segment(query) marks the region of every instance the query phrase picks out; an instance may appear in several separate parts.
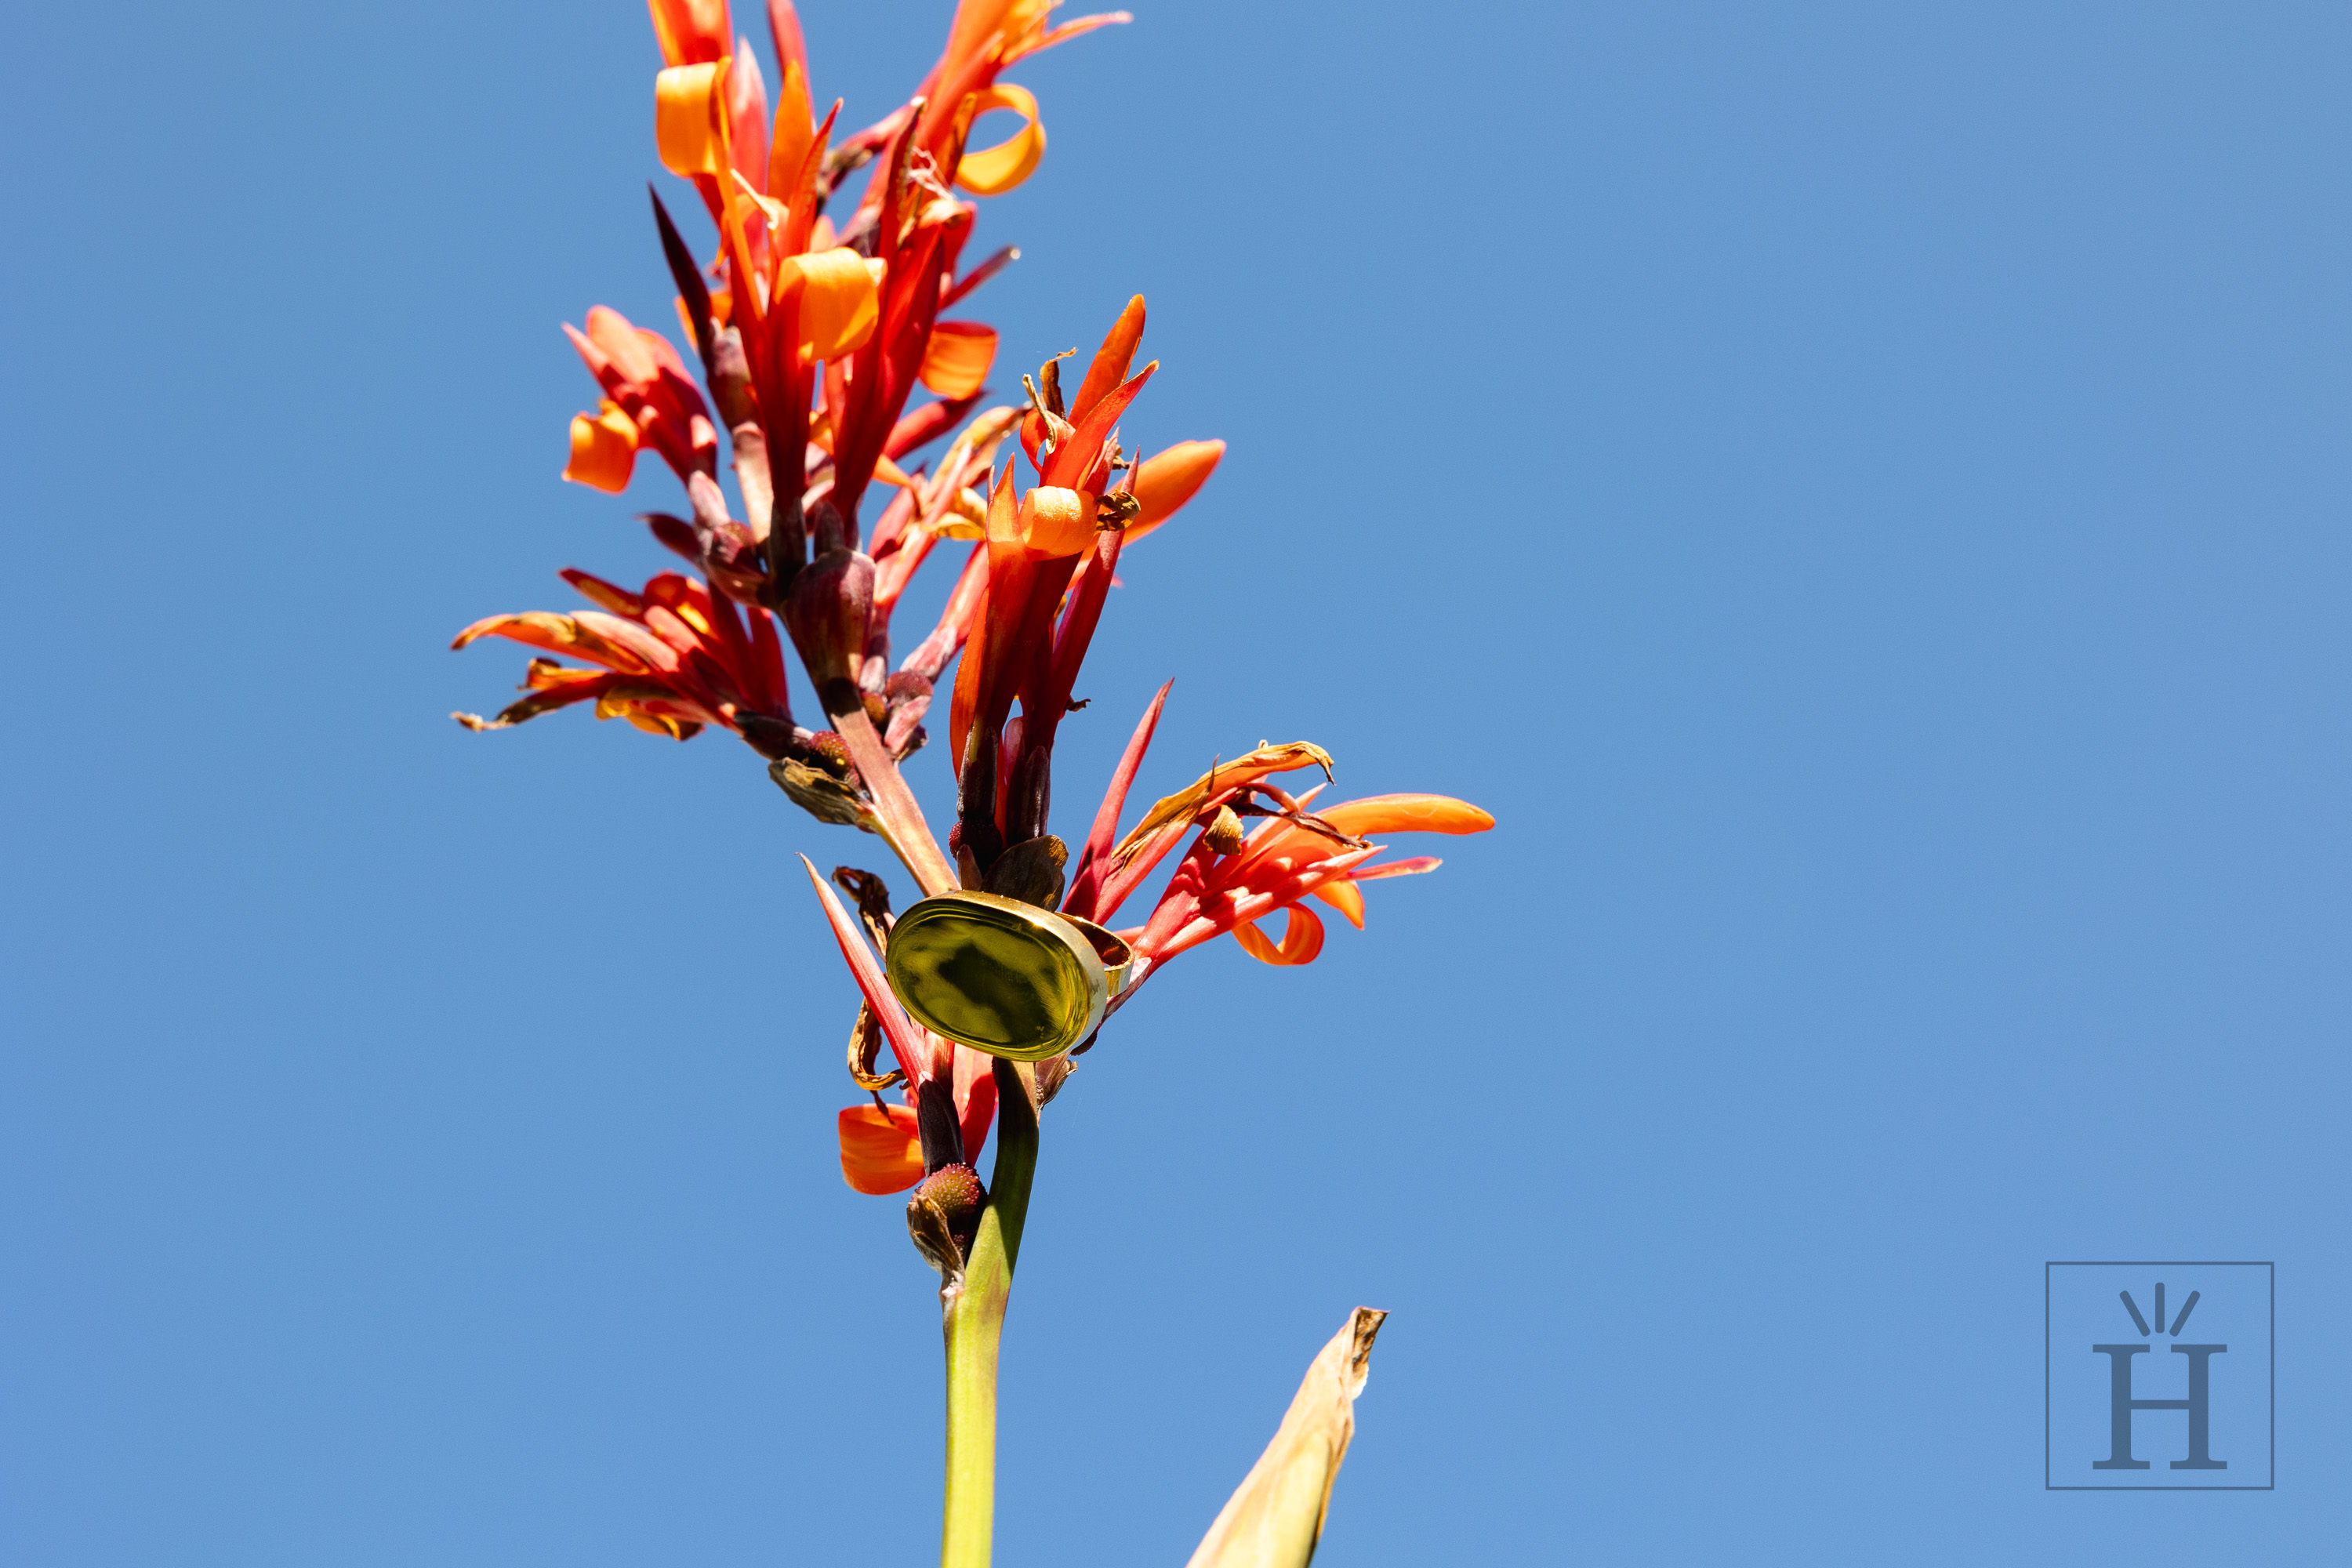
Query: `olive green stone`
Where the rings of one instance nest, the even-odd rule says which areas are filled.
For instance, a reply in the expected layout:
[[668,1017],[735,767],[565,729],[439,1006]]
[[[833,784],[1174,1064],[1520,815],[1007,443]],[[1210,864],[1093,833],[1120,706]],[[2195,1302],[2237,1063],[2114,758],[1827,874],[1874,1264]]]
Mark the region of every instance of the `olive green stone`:
[[1059,916],[1014,900],[975,892],[957,892],[920,900],[895,922],[887,943],[887,965],[892,990],[916,1020],[933,1032],[993,1055],[1024,1060],[1042,1060],[1079,1041],[1100,1019],[1107,995],[1103,964],[1081,932]]

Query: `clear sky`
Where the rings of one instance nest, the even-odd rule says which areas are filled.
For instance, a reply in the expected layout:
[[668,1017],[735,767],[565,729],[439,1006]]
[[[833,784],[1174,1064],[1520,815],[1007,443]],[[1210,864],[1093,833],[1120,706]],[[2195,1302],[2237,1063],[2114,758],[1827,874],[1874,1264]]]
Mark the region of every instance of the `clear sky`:
[[[1000,1557],[1027,1566],[1181,1563],[1349,1306],[1391,1309],[1324,1553],[1327,1563],[2308,1563],[2341,1555],[2352,1441],[2347,1259],[2347,439],[2352,403],[2352,23],[2326,5],[1314,5],[1134,0],[1139,19],[1021,67],[1052,135],[1041,174],[982,212],[977,244],[1025,252],[971,308],[1004,333],[1003,374],[1099,335],[1129,292],[1147,292],[1162,372],[1128,426],[1145,445],[1223,435],[1232,456],[1199,503],[1128,561],[1063,743],[1065,835],[1156,684],[1176,678],[1146,795],[1266,738],[1328,746],[1345,794],[1444,790],[1501,818],[1432,878],[1381,886],[1309,970],[1264,968],[1224,942],[1155,980],[1053,1107],[1006,1347]],[[852,994],[793,858],[877,864],[876,845],[798,814],[725,736],[677,745],[573,713],[483,737],[446,718],[502,701],[522,656],[445,644],[478,615],[570,604],[556,567],[641,576],[665,561],[629,515],[672,495],[656,465],[621,500],[558,483],[567,419],[591,395],[556,326],[601,301],[665,324],[668,291],[646,209],[656,47],[635,4],[263,5],[22,9],[5,53],[0,457],[13,735],[1,770],[0,1558],[31,1566],[922,1563],[936,1545],[939,1394],[935,1303],[895,1203],[844,1187],[831,1139]],[[2276,1260],[2278,1490],[2209,1496],[2042,1490],[2042,1264],[2066,1258]],[[887,111],[937,51],[947,0],[808,0],[817,91],[861,124]],[[936,818],[948,796],[937,748],[913,769]]]

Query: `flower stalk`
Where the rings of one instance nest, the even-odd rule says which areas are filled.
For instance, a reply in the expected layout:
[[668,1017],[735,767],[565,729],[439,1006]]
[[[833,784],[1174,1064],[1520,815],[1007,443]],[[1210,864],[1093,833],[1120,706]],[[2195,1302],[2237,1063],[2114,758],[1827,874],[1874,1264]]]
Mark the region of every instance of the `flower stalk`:
[[941,1568],[988,1568],[992,1555],[998,1368],[1002,1332],[1039,1148],[1034,1068],[999,1058],[993,1065],[1000,1105],[997,1151],[990,1197],[961,1275],[942,1283],[947,1376],[947,1430]]

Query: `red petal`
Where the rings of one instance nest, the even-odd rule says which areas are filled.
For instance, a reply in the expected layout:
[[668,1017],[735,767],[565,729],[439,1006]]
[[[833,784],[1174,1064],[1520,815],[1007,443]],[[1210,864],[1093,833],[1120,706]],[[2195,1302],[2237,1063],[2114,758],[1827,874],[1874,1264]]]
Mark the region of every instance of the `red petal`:
[[1096,405],[1125,379],[1145,328],[1147,310],[1143,295],[1133,296],[1104,341],[1069,405],[1069,416],[1074,423],[1082,423]]
[[864,998],[881,1025],[902,1069],[918,1084],[936,1076],[940,1067],[928,1043],[930,1037],[912,1024],[900,1007],[864,936],[805,855],[800,857],[821,899],[828,922]]
[[1063,907],[1067,913],[1099,923],[1107,922],[1117,909],[1097,906],[1119,816],[1152,738],[1159,718],[1173,683],[1171,679],[1160,688],[1135,731],[1116,769],[1083,850],[1072,889]]

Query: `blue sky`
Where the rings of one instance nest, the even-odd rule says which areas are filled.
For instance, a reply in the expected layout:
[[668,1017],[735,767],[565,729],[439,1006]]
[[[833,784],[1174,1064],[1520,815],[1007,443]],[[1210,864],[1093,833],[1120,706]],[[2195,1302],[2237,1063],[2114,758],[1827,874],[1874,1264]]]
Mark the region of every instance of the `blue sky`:
[[[1005,1354],[1003,1561],[1181,1563],[1349,1306],[1389,1308],[1325,1562],[2306,1563],[2340,1553],[2352,1364],[2326,1304],[2346,1299],[2347,566],[2352,26],[2323,5],[1272,5],[1185,0],[1023,67],[1052,136],[1037,178],[983,211],[977,243],[1025,252],[971,307],[1004,333],[1006,372],[1098,336],[1130,291],[1149,294],[1161,372],[1128,426],[1145,444],[1223,435],[1232,456],[1202,500],[1127,563],[1062,746],[1066,835],[1158,682],[1176,679],[1147,792],[1265,738],[1328,746],[1348,795],[1427,788],[1475,798],[1501,820],[1294,972],[1202,951],[1155,980],[1053,1108]],[[565,604],[556,567],[642,575],[663,561],[629,515],[669,494],[654,472],[621,500],[556,482],[586,379],[555,329],[599,301],[665,323],[667,289],[646,211],[655,47],[635,6],[142,6],[21,16],[9,58],[1,444],[16,723],[0,789],[10,897],[0,903],[0,1556],[43,1565],[922,1562],[937,1531],[936,1309],[892,1204],[843,1187],[830,1139],[850,996],[793,857],[879,858],[793,810],[730,741],[669,744],[576,714],[479,737],[445,717],[500,701],[521,656],[445,644],[480,614]],[[2042,1491],[2042,1266],[2047,1259],[2275,1259],[2278,1490],[2208,1496]],[[944,3],[810,3],[816,89],[859,124],[887,110],[937,49]]]

